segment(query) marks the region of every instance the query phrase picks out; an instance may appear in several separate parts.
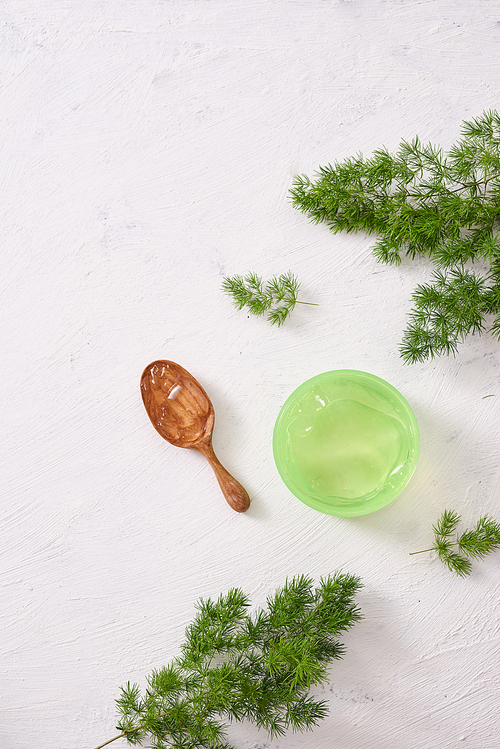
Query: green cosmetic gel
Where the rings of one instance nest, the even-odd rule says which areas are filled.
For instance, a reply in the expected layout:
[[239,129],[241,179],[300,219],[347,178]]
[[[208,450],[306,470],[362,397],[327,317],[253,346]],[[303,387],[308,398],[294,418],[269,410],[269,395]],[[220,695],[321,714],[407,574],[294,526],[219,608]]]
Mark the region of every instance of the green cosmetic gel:
[[419,442],[416,420],[407,403],[395,389],[383,380],[367,373],[345,370],[323,374],[306,382],[293,393],[282,408],[275,427],[273,446],[277,467],[286,485],[301,500],[315,509],[334,515],[361,515],[378,509],[394,499],[406,485],[413,472],[418,458]]

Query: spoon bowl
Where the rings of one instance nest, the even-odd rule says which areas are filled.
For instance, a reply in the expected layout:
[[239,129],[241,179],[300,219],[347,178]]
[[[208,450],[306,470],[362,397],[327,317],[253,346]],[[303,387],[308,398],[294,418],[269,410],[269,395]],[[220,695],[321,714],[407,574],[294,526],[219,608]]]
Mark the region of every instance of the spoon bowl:
[[154,427],[161,436],[172,445],[198,451],[207,459],[213,469],[221,489],[229,505],[237,512],[243,512],[247,510],[251,502],[246,491],[222,465],[216,456],[212,444],[212,435],[215,418],[213,406],[206,392],[193,376],[182,367],[174,362],[165,360],[157,360],[146,367],[141,378],[141,394],[148,415]]

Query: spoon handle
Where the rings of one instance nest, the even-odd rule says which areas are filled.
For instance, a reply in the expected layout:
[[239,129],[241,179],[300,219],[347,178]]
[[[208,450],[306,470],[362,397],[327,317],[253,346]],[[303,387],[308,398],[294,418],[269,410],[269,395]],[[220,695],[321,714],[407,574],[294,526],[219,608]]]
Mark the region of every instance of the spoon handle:
[[207,459],[213,470],[223,494],[230,507],[237,512],[244,512],[250,507],[250,499],[248,494],[244,488],[227,470],[220,462],[216,456],[211,443],[207,444],[203,442],[196,447]]

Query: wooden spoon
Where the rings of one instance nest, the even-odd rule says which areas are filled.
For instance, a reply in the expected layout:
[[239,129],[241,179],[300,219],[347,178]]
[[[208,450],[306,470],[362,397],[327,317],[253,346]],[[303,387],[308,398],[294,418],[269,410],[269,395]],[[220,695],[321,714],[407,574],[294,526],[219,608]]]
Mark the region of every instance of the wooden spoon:
[[251,503],[246,491],[229,473],[222,465],[215,454],[212,445],[212,433],[215,419],[213,406],[204,389],[185,369],[172,361],[158,360],[148,365],[141,376],[141,393],[146,410],[153,425],[160,435],[172,445],[196,450],[205,456],[213,469],[222,491],[229,505],[237,512],[245,512]]

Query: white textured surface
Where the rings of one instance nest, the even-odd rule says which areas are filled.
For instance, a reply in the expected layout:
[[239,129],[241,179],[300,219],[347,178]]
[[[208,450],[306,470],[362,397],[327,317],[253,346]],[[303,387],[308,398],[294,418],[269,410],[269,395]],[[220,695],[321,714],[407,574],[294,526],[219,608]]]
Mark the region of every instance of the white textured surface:
[[[39,0],[4,0],[0,6],[0,153],[2,261],[1,369],[3,388],[0,566],[2,749],[90,749],[115,734],[114,699],[126,680],[139,680],[175,655],[196,599],[240,585],[258,605],[288,576],[303,572],[318,577],[340,568],[360,575],[366,584],[359,598],[365,619],[346,636],[347,656],[332,668],[329,718],[312,733],[270,741],[250,727],[230,729],[238,749],[313,747],[317,749],[495,749],[499,748],[500,554],[475,564],[472,578],[460,581],[428,554],[410,558],[408,552],[429,545],[431,525],[445,507],[458,509],[469,524],[485,512],[500,518],[500,347],[489,336],[468,340],[457,357],[407,368],[397,351],[412,288],[431,274],[426,261],[397,268],[376,265],[366,236],[334,236],[292,208],[287,197],[295,173],[312,173],[323,163],[418,135],[447,147],[458,135],[461,121],[498,105],[500,30],[499,4],[485,0],[232,0]],[[361,369],[382,376],[402,391],[413,407],[421,428],[421,458],[413,481],[397,502],[372,515],[352,520],[319,515],[294,499],[276,474],[271,451],[272,427],[283,400],[306,378],[335,367]],[[215,446],[221,460],[249,490],[254,504],[244,516],[227,508],[208,466],[197,455],[168,446],[150,427],[137,388],[143,367],[156,357],[176,360],[200,380],[215,403]],[[283,330],[235,310],[219,289],[223,276],[250,270],[267,276],[289,270],[300,276],[303,297],[321,306],[298,308]]]

